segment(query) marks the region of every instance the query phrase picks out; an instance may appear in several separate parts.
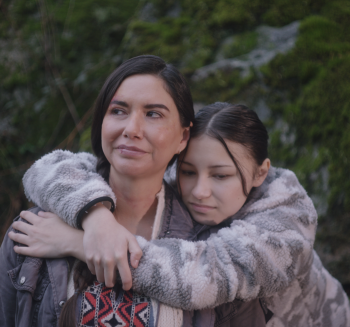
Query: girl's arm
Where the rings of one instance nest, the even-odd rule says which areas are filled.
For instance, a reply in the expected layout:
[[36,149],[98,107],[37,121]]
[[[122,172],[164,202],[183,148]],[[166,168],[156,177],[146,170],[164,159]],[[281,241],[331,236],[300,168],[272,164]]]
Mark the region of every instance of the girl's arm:
[[[130,261],[133,267],[137,267],[142,252],[134,236],[116,221],[114,217],[101,203],[109,202],[113,212],[115,203],[115,195],[109,186],[96,171],[97,158],[88,153],[74,153],[67,151],[57,150],[44,156],[33,164],[24,176],[23,181],[26,197],[44,210],[55,213],[71,226],[85,230],[83,241],[84,251],[87,264],[92,273],[96,275],[100,282],[105,282],[108,287],[113,287],[115,278],[115,270],[118,269],[123,282],[123,287],[126,291],[131,288],[132,282],[127,253],[130,252]],[[41,242],[35,235],[43,229],[34,225],[31,236],[31,244]],[[38,255],[34,247],[28,244],[31,255]],[[86,212],[90,212],[87,218],[82,219]],[[19,253],[24,250],[20,248],[15,250]]]
[[[293,173],[287,170],[271,168],[266,181],[253,194],[253,198],[236,214],[230,227],[222,229],[216,234],[212,235],[207,241],[191,242],[175,239],[165,239],[148,242],[138,236],[143,255],[138,268],[132,271],[134,289],[168,304],[187,310],[214,307],[222,303],[231,301],[235,298],[249,299],[271,295],[287,287],[298,275],[301,270],[308,269],[312,262],[312,253],[317,217],[313,204]],[[54,192],[52,202],[64,202]],[[59,174],[64,174],[64,169],[55,171]],[[60,164],[53,161],[52,166]],[[39,192],[36,196],[40,199],[41,195]],[[74,207],[76,213],[80,208]],[[40,177],[46,179],[45,174]]]
[[75,154],[69,151],[57,150],[44,156],[33,164],[25,174],[23,178],[24,191],[28,199],[43,209],[55,213],[71,226],[81,229],[81,220],[83,213],[89,209],[95,204],[104,201],[111,204],[111,211],[113,211],[116,199],[112,190],[100,175],[96,171],[96,167],[97,159],[91,154],[83,152]]
[[134,289],[159,300],[187,310],[213,307],[237,298],[245,300],[272,295],[286,288],[294,280],[310,269],[313,258],[312,253],[316,227],[317,217],[313,204],[293,173],[287,170],[272,168],[265,183],[252,194],[253,198],[236,214],[230,227],[221,229],[205,241],[191,242],[175,239],[164,239],[148,242],[140,237],[138,238],[143,254],[138,269],[132,271]]

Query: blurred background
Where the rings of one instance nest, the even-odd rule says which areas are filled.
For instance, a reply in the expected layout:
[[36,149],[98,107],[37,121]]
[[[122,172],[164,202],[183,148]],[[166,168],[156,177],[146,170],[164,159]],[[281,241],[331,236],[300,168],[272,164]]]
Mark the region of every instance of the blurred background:
[[243,103],[255,110],[268,128],[270,135],[269,152],[273,165],[292,169],[315,203],[319,216],[317,239],[315,247],[325,265],[333,275],[341,281],[346,291],[350,293],[350,15],[350,1],[343,0],[100,0],[0,0],[0,241],[16,214],[31,205],[25,198],[21,181],[23,174],[30,165],[44,154],[58,148],[76,151],[90,151],[90,128],[93,103],[106,77],[125,59],[142,54],[156,54],[176,66],[189,80],[197,111],[201,106],[217,101]]

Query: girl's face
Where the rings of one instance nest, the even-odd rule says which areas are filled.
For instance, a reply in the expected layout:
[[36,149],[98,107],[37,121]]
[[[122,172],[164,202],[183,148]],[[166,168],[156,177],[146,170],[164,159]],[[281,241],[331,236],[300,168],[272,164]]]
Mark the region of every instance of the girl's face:
[[[243,192],[242,181],[235,165],[222,144],[216,139],[206,135],[203,135],[190,140],[187,152],[179,169],[179,181],[183,200],[193,217],[196,221],[206,225],[215,225],[238,212],[245,202],[247,198]],[[260,186],[266,177],[269,166],[269,160],[267,172],[261,171],[244,146],[233,141],[225,140],[229,149],[240,165],[245,178],[248,194],[253,187]]]
[[102,125],[102,148],[107,159],[111,164],[111,176],[116,173],[131,177],[150,177],[157,173],[163,175],[168,163],[174,155],[185,148],[189,135],[189,128],[183,128],[180,123],[180,117],[176,106],[170,94],[165,90],[163,80],[152,75],[135,75],[125,79],[120,86],[113,97],[104,118]]

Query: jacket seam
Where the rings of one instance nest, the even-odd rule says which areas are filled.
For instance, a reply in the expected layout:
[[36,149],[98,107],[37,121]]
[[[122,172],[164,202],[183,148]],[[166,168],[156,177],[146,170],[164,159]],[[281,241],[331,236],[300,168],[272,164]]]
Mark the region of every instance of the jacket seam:
[[57,317],[59,317],[58,301],[58,297],[55,285],[54,284],[54,279],[52,273],[52,268],[50,262],[47,262],[48,270],[49,274],[49,278],[52,282],[51,281],[52,286],[53,298],[54,305],[56,316]]

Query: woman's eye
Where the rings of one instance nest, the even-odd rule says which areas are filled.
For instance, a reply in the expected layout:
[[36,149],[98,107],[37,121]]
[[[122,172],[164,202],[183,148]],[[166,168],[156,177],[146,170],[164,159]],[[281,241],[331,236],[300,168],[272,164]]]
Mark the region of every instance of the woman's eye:
[[155,111],[148,111],[146,115],[148,117],[156,118],[160,118],[161,116],[162,115]]
[[186,176],[194,176],[195,174],[195,172],[193,171],[180,169],[182,170],[180,170],[181,174],[182,174]]

